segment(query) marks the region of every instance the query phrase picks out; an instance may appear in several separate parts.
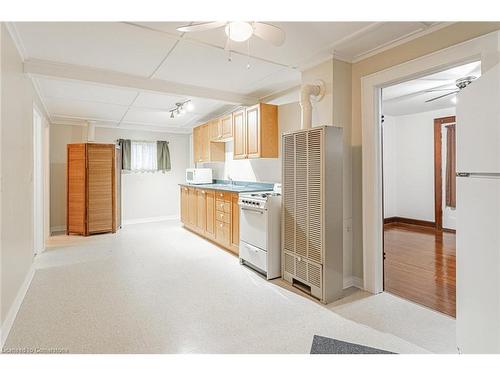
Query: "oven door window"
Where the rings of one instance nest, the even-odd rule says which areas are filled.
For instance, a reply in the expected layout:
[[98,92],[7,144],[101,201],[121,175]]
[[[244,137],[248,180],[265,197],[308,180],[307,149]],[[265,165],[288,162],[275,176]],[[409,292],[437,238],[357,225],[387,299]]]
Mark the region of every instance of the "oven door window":
[[240,207],[240,240],[267,251],[267,226],[268,224],[267,211],[243,207]]

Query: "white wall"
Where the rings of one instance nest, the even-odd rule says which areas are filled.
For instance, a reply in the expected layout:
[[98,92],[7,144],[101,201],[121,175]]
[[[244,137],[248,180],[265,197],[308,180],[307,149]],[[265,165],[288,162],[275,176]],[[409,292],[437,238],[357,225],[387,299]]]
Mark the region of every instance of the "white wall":
[[384,127],[383,151],[384,191],[384,217],[391,217],[395,216],[430,221],[434,222],[434,118],[452,116],[456,113],[454,108],[445,109],[401,116],[385,116]]
[[[185,176],[185,170],[189,165],[189,135],[124,129],[106,128],[97,127],[95,133],[95,141],[103,143],[113,143],[120,138],[140,140],[168,140],[172,165],[171,171],[166,173],[139,173],[123,172],[122,177],[122,218],[124,224],[141,221],[179,217],[179,183],[184,182]],[[63,125],[51,125],[51,230],[61,230],[65,229],[66,209],[66,144],[71,143],[86,142],[86,127]]]
[[34,255],[33,240],[33,105],[37,107],[43,116],[43,108],[28,77],[24,75],[22,59],[4,23],[1,26],[1,111],[1,193],[2,197],[1,214],[1,263],[1,295],[0,320],[2,324],[2,337],[6,332],[16,311],[16,302],[20,302],[18,295],[26,287],[26,283],[29,278]]

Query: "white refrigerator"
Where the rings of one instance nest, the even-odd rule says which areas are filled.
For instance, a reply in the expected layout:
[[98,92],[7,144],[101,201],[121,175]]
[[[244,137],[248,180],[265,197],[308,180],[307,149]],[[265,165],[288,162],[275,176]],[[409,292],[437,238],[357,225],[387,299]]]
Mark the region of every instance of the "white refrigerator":
[[456,321],[458,350],[462,353],[500,353],[500,66],[496,65],[467,87],[460,91],[457,97],[456,120],[456,137],[457,199],[456,256],[457,312]]

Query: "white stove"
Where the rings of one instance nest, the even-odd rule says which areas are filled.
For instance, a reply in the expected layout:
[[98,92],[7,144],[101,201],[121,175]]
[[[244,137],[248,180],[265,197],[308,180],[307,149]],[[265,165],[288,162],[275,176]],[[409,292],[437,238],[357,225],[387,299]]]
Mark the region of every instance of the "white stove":
[[281,219],[281,194],[274,192],[263,192],[240,193],[239,197],[240,215],[240,242],[239,251],[240,263],[247,265],[265,275],[267,279],[273,279],[281,276],[281,251],[280,247]]

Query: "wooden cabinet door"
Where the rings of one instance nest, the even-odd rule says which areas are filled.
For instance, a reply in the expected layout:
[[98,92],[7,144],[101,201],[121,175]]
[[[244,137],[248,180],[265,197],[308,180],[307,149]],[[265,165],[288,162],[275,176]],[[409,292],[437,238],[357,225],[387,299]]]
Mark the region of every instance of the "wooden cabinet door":
[[260,104],[253,106],[246,109],[246,134],[247,158],[256,158],[260,157]]
[[205,196],[206,217],[206,221],[205,234],[211,238],[215,238],[215,192],[212,190],[207,190]]
[[67,144],[67,200],[67,215],[66,222],[67,234],[77,234],[86,235],[86,144]]
[[115,145],[111,144],[87,144],[87,234],[98,233],[116,231],[115,200]]
[[246,134],[245,114],[245,110],[243,109],[233,113],[233,146],[234,148],[233,159],[243,159],[247,157]]
[[209,140],[214,141],[216,141],[222,138],[222,133],[219,120],[211,120],[209,123]]
[[197,127],[193,129],[193,159],[194,163],[202,161],[201,156],[202,158],[201,149],[201,127]]
[[197,196],[197,216],[196,225],[199,230],[204,233],[206,229],[206,209],[205,194],[205,190],[199,189],[198,188],[196,192]]
[[232,194],[231,201],[231,223],[230,221],[231,227],[231,250],[238,254],[239,252],[239,206],[238,201],[239,197],[238,194]]
[[228,114],[230,115],[225,116],[220,119],[220,126],[222,134],[222,139],[225,139],[230,138],[233,136],[232,115],[233,114]]
[[209,137],[209,133],[208,124],[206,124],[201,126],[200,133],[201,153],[201,161],[205,161],[203,162],[209,161],[209,142],[210,144]]
[[181,192],[180,196],[181,204],[181,222],[185,224],[188,224],[189,220],[188,219],[189,195],[188,188],[183,186],[181,186]]
[[197,225],[197,196],[196,189],[192,188],[188,188],[188,221],[190,225],[195,226]]

